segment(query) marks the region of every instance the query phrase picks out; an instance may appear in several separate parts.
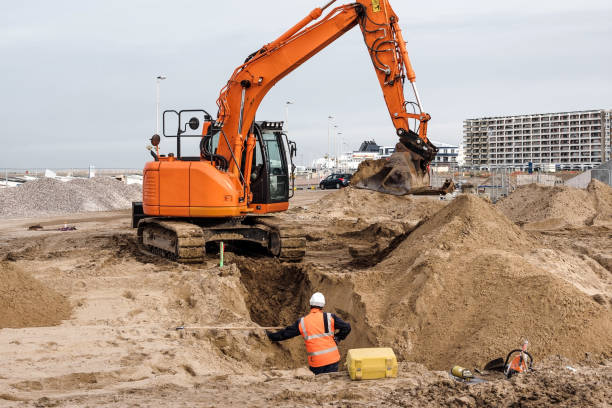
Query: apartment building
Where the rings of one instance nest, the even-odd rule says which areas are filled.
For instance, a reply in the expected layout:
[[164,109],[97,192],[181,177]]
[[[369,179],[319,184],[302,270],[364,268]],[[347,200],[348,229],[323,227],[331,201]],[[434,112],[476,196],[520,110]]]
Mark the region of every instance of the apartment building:
[[465,157],[465,166],[480,169],[510,168],[519,169],[526,169],[531,161],[533,168],[565,170],[583,170],[592,168],[610,159],[611,149],[610,132],[611,110],[586,110],[582,111],[481,118],[465,120],[463,125]]
[[434,160],[431,164],[433,166],[447,166],[453,168],[457,166],[458,164],[459,146],[449,144],[441,142],[431,141],[439,149],[437,154]]

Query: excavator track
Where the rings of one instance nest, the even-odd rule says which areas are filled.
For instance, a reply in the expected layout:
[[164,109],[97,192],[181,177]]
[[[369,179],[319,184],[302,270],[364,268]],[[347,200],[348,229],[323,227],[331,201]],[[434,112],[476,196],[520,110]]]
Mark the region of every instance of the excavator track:
[[288,223],[277,217],[259,217],[251,219],[247,222],[229,223],[214,225],[202,226],[194,223],[156,218],[146,218],[139,221],[138,226],[138,238],[142,249],[147,252],[170,260],[182,263],[200,263],[204,261],[206,251],[205,246],[207,242],[227,242],[236,245],[245,241],[258,243],[273,256],[284,262],[300,262],[304,258],[305,252],[306,240],[301,228],[292,223]]
[[205,242],[202,227],[191,223],[178,221],[169,221],[161,219],[148,218],[140,221],[138,225],[138,238],[140,244],[144,250],[158,256],[182,263],[199,263],[203,262],[205,254]]
[[[256,224],[262,225],[271,229],[274,233],[271,237],[271,241],[269,249],[272,255],[277,257],[284,262],[301,262],[305,256],[306,246],[306,239],[302,228],[294,223],[285,221],[278,217],[272,216],[257,218]],[[278,238],[278,243],[274,241]]]

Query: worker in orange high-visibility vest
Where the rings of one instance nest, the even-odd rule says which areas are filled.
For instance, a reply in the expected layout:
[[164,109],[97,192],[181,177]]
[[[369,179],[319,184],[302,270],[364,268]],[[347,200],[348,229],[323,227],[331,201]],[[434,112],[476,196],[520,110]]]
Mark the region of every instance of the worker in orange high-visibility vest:
[[301,335],[305,342],[306,349],[310,370],[316,375],[326,373],[337,372],[340,356],[337,345],[339,342],[347,337],[351,330],[350,324],[344,321],[334,314],[322,312],[325,305],[325,298],[320,292],[316,292],[312,296],[310,300],[311,311],[308,315],[298,320],[292,325],[285,328],[277,332],[267,332],[268,338],[272,341],[283,341]]

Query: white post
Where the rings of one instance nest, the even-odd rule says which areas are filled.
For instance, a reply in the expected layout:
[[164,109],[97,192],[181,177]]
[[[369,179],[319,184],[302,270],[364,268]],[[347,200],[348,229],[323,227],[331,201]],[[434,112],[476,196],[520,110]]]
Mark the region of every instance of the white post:
[[342,151],[341,144],[341,138],[342,132],[337,132],[336,151],[336,167],[339,167],[339,154],[341,154],[341,149]]
[[338,132],[337,130],[339,126],[335,124],[332,129],[333,135],[333,143],[334,163],[334,168],[336,169],[338,165],[338,155],[337,142]]
[[328,140],[327,155],[327,159],[329,159],[331,155],[331,134],[332,120],[335,118],[331,115],[329,115],[328,118]]
[[285,131],[288,135],[289,131],[289,105],[291,105],[294,103],[290,101],[287,101],[285,105]]
[[160,98],[160,84],[161,80],[165,80],[166,76],[162,74],[163,75],[158,75],[156,78],[156,132],[155,134],[159,135],[159,120]]

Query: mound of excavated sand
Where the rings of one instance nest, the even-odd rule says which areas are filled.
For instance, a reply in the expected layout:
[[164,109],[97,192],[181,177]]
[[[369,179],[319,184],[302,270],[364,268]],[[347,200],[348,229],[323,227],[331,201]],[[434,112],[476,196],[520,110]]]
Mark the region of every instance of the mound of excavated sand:
[[594,201],[596,210],[596,215],[592,221],[594,225],[612,225],[612,187],[595,179],[593,179],[589,184],[586,191],[589,193]]
[[49,326],[58,325],[61,321],[69,318],[71,314],[71,308],[66,298],[43,284],[18,268],[4,261],[0,266],[0,328],[16,328]]
[[537,246],[523,231],[487,202],[472,195],[463,195],[456,199],[409,235],[385,260],[372,269],[354,277],[355,289],[366,309],[364,318],[376,333],[376,343],[392,346],[402,358],[423,363],[433,369],[448,369],[456,364],[472,367],[481,367],[489,360],[499,357],[520,346],[522,339],[530,340],[530,350],[538,360],[557,353],[574,359],[584,358],[586,352],[609,353],[612,342],[612,313],[606,305],[601,305],[571,284],[525,259],[523,255]]
[[496,205],[506,216],[515,222],[522,224],[526,224],[530,227],[546,229],[588,225],[612,221],[612,187],[593,179],[586,190],[565,186],[550,187],[533,184],[518,187],[511,195],[499,201]]
[[371,219],[376,218],[405,218],[418,220],[432,215],[446,204],[435,197],[396,196],[363,189],[348,187],[323,196],[319,201],[308,207],[308,211],[323,216],[334,218],[358,218],[362,217]]
[[0,216],[12,216],[21,217],[62,214],[93,211],[107,211],[131,208],[132,201],[140,201],[142,196],[141,186],[136,184],[128,185],[111,177],[99,177],[90,179],[76,179],[65,182],[49,178],[43,178],[27,182],[20,186],[13,188],[0,189]]

